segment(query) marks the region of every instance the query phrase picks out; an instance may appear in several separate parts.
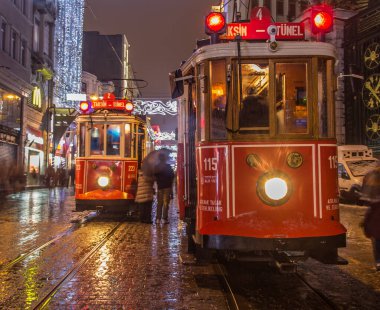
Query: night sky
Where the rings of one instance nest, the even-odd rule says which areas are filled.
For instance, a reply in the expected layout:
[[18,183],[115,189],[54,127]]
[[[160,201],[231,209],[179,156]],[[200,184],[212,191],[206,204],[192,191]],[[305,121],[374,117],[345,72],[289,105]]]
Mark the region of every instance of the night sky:
[[105,34],[115,34],[124,33],[130,44],[130,62],[135,73],[135,78],[148,80],[149,86],[141,90],[143,98],[169,98],[169,88],[168,73],[178,68],[182,60],[186,60],[195,48],[196,40],[208,37],[204,33],[204,18],[210,11],[212,5],[218,5],[221,0],[87,0],[85,12],[85,31],[95,30]]

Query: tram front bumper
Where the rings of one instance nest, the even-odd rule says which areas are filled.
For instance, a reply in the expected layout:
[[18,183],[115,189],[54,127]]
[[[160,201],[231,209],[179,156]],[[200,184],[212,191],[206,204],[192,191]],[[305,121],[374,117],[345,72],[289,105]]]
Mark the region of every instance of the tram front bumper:
[[104,190],[99,189],[82,194],[76,194],[76,211],[92,210],[96,210],[100,208],[104,210],[113,212],[124,211],[128,211],[134,204],[134,196],[125,192],[118,190]]

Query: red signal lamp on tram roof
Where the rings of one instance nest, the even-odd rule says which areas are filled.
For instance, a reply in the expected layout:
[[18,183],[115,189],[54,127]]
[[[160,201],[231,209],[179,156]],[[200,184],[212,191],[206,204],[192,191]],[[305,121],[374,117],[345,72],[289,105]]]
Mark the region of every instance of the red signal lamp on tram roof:
[[126,112],[132,113],[131,112],[133,111],[134,107],[132,102],[128,101],[127,101],[125,105],[125,108]]
[[86,101],[84,101],[80,103],[80,107],[79,107],[82,112],[83,113],[88,112],[90,107],[89,103]]
[[317,5],[312,7],[311,10],[311,21],[310,19],[312,33],[316,34],[319,33],[327,33],[332,31],[333,27],[333,8],[327,5],[323,4],[321,5]]
[[221,34],[225,32],[227,24],[226,23],[226,19],[224,14],[219,12],[211,12],[206,16],[205,23],[205,30],[206,34],[212,35],[213,34]]

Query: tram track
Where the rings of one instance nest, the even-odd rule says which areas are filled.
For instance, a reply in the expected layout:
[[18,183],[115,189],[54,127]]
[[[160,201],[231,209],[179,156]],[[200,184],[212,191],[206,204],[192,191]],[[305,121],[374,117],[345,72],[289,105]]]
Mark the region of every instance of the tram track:
[[[231,266],[228,266],[221,262],[217,262],[214,266],[215,271],[217,274],[225,295],[228,308],[232,310],[247,309],[264,309],[268,308],[268,304],[261,304],[259,300],[272,299],[275,304],[281,304],[281,298],[278,298],[278,292],[273,294],[273,292],[267,290],[264,286],[260,286],[260,280],[255,279],[255,272],[252,270],[252,281],[246,282],[246,280],[239,281],[239,274],[234,272],[234,269],[231,273]],[[283,283],[285,287],[288,281],[293,283],[292,287],[298,283],[298,287],[302,286],[311,294],[310,297],[314,294],[314,303],[317,303],[321,309],[331,309],[336,310],[340,308],[334,301],[307,281],[302,275],[297,272],[290,274],[277,274],[278,279],[273,280],[273,287],[278,287],[279,283]],[[267,277],[271,278],[271,274],[268,273]],[[288,291],[286,294],[292,294],[294,293]],[[291,308],[297,308],[297,306],[292,305]],[[289,299],[294,298],[290,295]],[[280,301],[274,301],[278,299]]]
[[60,233],[52,239],[46,242],[41,245],[35,247],[28,250],[24,253],[19,255],[15,258],[4,264],[0,265],[0,272],[8,270],[14,266],[15,265],[23,261],[34,254],[44,249],[53,244],[59,240],[75,231],[77,229],[86,222],[92,217],[91,213],[90,215],[87,215],[82,218],[78,220],[66,230]]
[[107,235],[99,242],[81,259],[76,263],[74,265],[58,282],[49,289],[47,291],[42,298],[37,301],[36,304],[31,307],[33,309],[44,309],[50,302],[55,295],[63,285],[70,281],[77,273],[91,258],[116,232],[121,226],[124,222],[120,222],[115,225],[111,231],[107,233]]
[[317,295],[321,301],[328,307],[335,310],[339,309],[339,307],[329,298],[319,290],[315,288],[301,275],[297,272],[295,274],[298,279],[306,286],[315,293],[316,297]]
[[239,305],[236,297],[232,288],[232,286],[228,280],[226,271],[225,270],[224,266],[219,263],[218,262],[215,266],[215,267],[219,276],[219,279],[224,290],[224,292],[226,297],[228,308],[231,310],[238,310],[242,309]]

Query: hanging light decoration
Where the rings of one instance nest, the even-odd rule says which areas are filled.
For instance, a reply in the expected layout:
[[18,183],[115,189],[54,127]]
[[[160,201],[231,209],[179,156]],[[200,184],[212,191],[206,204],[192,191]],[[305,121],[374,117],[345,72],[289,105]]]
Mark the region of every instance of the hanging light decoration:
[[60,107],[75,107],[78,102],[66,101],[66,93],[80,93],[81,87],[82,63],[83,22],[84,10],[84,0],[58,0],[58,8],[55,32],[56,42],[55,50],[56,52],[56,65],[55,90],[56,104]]

